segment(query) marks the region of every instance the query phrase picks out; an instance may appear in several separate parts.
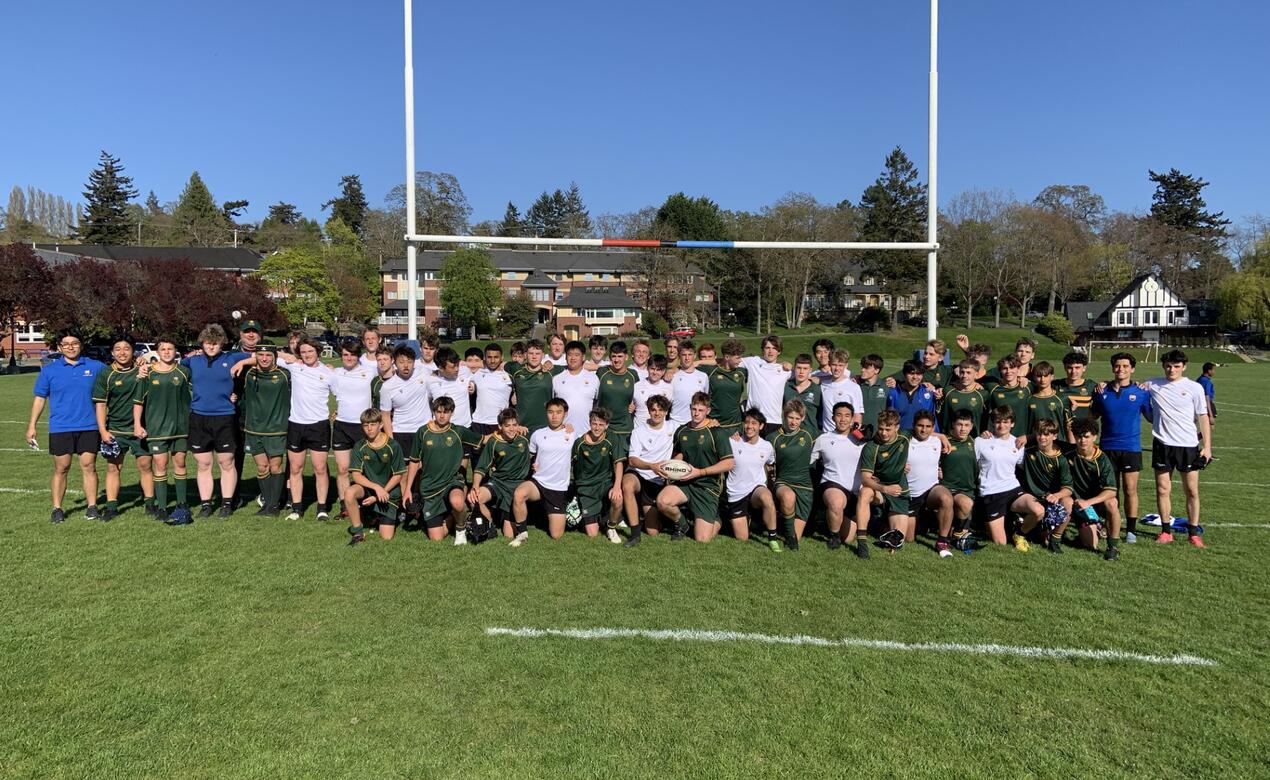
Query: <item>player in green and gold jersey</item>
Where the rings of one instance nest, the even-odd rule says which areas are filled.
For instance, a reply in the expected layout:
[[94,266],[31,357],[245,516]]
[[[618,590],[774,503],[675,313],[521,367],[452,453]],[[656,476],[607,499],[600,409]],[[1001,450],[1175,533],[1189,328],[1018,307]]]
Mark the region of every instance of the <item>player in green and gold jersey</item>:
[[[804,352],[795,358],[790,377],[784,386],[782,404],[792,400],[799,400],[805,409],[800,426],[814,437],[821,431],[820,423],[823,400],[822,390],[819,383],[811,380],[813,358]],[[782,418],[786,414],[782,406]]]
[[355,444],[350,455],[350,485],[341,500],[349,515],[350,546],[363,541],[366,532],[362,520],[363,507],[370,512],[381,538],[391,540],[394,536],[398,521],[401,496],[400,484],[406,474],[406,463],[400,443],[383,431],[383,412],[377,408],[369,408],[362,413],[360,418],[365,438]]
[[[987,400],[988,412],[1003,406],[1008,407],[1012,410],[1014,419],[1012,433],[1018,439],[1026,439],[1029,419],[1028,400],[1031,394],[1026,382],[1021,375],[1019,359],[1012,354],[999,359],[997,366],[1001,381],[990,390]],[[991,435],[991,430],[985,430],[982,435]]]
[[889,390],[881,374],[884,368],[884,360],[880,355],[868,354],[860,359],[860,372],[856,375],[856,380],[859,384],[863,400],[863,410],[861,414],[861,427],[870,430],[876,428],[879,413],[887,408]]
[[[860,499],[866,502],[881,505],[892,530],[904,530],[910,517],[910,493],[906,473],[908,459],[909,439],[899,433],[900,413],[893,409],[887,409],[879,414],[876,433],[873,440],[865,445],[861,457],[860,467],[862,487]],[[862,527],[857,535],[857,553],[862,557],[868,557],[866,528]]]
[[729,436],[739,431],[742,425],[744,405],[747,399],[748,371],[740,364],[745,349],[740,341],[729,339],[723,343],[717,364],[711,365],[704,363],[710,356],[703,356],[699,366],[707,374],[712,405],[709,418],[717,421],[719,425]]
[[[481,442],[481,436],[469,428],[451,422],[455,407],[454,400],[447,396],[435,396],[430,403],[432,418],[414,437],[405,479],[402,485],[403,500],[407,503],[416,502],[419,506],[418,515],[424,522],[429,540],[440,541],[448,535],[449,526],[455,530],[455,546],[467,544],[466,462],[464,448],[476,448]],[[478,523],[476,542],[483,541],[493,524]]]
[[[504,535],[513,539],[517,534],[511,519],[514,492],[521,483],[529,477],[531,462],[528,439],[519,433],[521,426],[516,410],[509,408],[501,411],[498,416],[499,430],[487,437],[473,473],[473,482],[468,494],[468,501],[496,527],[501,523]],[[541,357],[540,346],[536,356]]]
[[262,504],[256,515],[266,517],[278,517],[281,509],[283,489],[287,479],[285,457],[291,397],[291,374],[278,367],[276,360],[277,347],[273,345],[260,345],[254,353],[255,364],[244,373],[241,404],[244,429],[244,453],[251,455],[256,465],[258,486]]
[[595,373],[599,384],[597,399],[598,406],[610,411],[611,421],[607,428],[607,433],[610,438],[621,438],[628,441],[633,427],[633,416],[631,406],[633,401],[635,384],[639,381],[638,374],[627,364],[628,350],[626,342],[619,340],[608,346],[609,365],[601,365]]
[[693,517],[693,533],[695,541],[708,542],[716,535],[720,527],[719,503],[723,484],[723,476],[733,465],[734,457],[727,433],[717,427],[707,427],[707,418],[712,407],[710,395],[699,391],[692,398],[690,404],[691,421],[678,427],[674,435],[673,458],[682,460],[694,468],[686,478],[665,485],[657,496],[657,510],[674,525],[672,540],[682,539],[689,528],[687,516]]
[[557,369],[542,363],[543,353],[542,344],[536,339],[526,343],[526,363],[514,372],[510,372],[514,388],[514,397],[513,404],[520,423],[530,434],[547,425],[545,403],[554,397],[553,380],[554,374],[564,370],[563,359]]
[[951,557],[954,527],[959,537],[967,533],[973,511],[978,469],[972,432],[980,416],[969,408],[961,408],[954,413],[943,436],[947,446],[940,459],[940,481],[930,490],[930,500],[937,501],[938,533],[936,548],[940,558]]
[[1070,429],[1070,420],[1093,417],[1093,404],[1097,389],[1097,383],[1085,377],[1088,364],[1088,357],[1078,352],[1071,352],[1064,356],[1063,363],[1066,379],[1056,384],[1056,390],[1064,398],[1067,407],[1069,428],[1066,432],[1068,441],[1073,440]]
[[1110,459],[1097,445],[1099,423],[1091,418],[1079,418],[1072,421],[1075,449],[1066,455],[1071,471],[1074,502],[1072,512],[1080,530],[1080,542],[1091,550],[1098,550],[1098,537],[1097,526],[1106,521],[1107,548],[1103,558],[1110,561],[1119,560],[1119,546],[1120,518],[1114,469]]
[[799,543],[811,514],[813,491],[810,466],[812,450],[817,433],[803,427],[809,410],[799,398],[785,400],[782,409],[782,427],[767,437],[774,450],[775,496],[777,507],[782,516],[786,547],[793,552],[799,550]]
[[[1038,419],[1034,425],[1032,435],[1036,446],[1027,450],[1019,474],[1022,487],[1040,502],[1045,510],[1043,522],[1046,546],[1051,552],[1061,553],[1061,539],[1071,519],[1072,505],[1072,480],[1069,466],[1057,444],[1060,428],[1054,419]],[[1039,363],[1034,369],[1034,377],[1040,367]]]
[[987,392],[974,380],[979,368],[977,362],[968,358],[958,363],[953,370],[954,382],[945,388],[938,409],[939,430],[947,434],[952,430],[959,411],[964,410],[971,412],[972,426],[970,434],[971,438],[978,436],[982,426]]
[[1031,395],[1027,402],[1029,433],[1035,429],[1037,423],[1042,420],[1050,420],[1056,423],[1058,430],[1058,441],[1066,443],[1067,439],[1069,416],[1066,399],[1059,395],[1052,386],[1054,374],[1053,367],[1047,361],[1039,361],[1032,366],[1032,384]]
[[168,464],[172,462],[176,492],[176,509],[185,510],[177,515],[178,525],[192,521],[188,513],[186,458],[192,390],[190,370],[178,363],[177,347],[172,339],[160,338],[156,343],[158,361],[150,366],[145,377],[138,381],[133,397],[133,436],[146,440],[152,457],[156,492],[156,519],[167,522]]
[[[627,458],[627,438],[609,435],[611,412],[606,407],[598,407],[589,413],[589,431],[574,441],[571,456],[572,476],[575,496],[580,508],[582,527],[588,536],[598,536],[600,516],[605,518],[607,539],[616,544],[623,543],[617,531],[623,505],[622,480]],[[609,347],[610,360],[614,354],[614,348],[623,342],[616,342]]]
[[92,395],[95,404],[98,427],[102,442],[118,441],[122,450],[116,458],[108,458],[105,485],[107,503],[101,520],[108,521],[118,515],[118,499],[121,487],[121,471],[126,456],[131,453],[136,461],[146,514],[154,515],[155,510],[154,487],[151,456],[146,442],[133,435],[133,401],[139,379],[139,369],[130,340],[119,338],[112,345],[112,363],[95,377]]

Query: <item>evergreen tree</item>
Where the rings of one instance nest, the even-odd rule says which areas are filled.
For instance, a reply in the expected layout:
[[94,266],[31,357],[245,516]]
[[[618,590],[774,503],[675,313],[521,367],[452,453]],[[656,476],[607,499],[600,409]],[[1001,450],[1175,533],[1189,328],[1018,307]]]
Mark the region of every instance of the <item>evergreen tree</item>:
[[497,227],[495,233],[496,236],[505,237],[519,237],[524,235],[524,223],[520,213],[515,204],[509,201],[503,218]]
[[80,232],[79,237],[87,243],[110,244],[123,244],[128,242],[133,234],[133,226],[127,216],[127,202],[138,195],[131,178],[123,174],[124,169],[119,159],[102,150],[98,167],[91,172],[84,193],[87,203],[86,212],[79,221]]
[[1156,187],[1152,200],[1151,219],[1171,229],[1176,237],[1159,255],[1167,280],[1185,296],[1210,297],[1216,292],[1216,283],[1233,269],[1223,253],[1224,243],[1228,235],[1227,227],[1231,222],[1223,217],[1223,212],[1209,212],[1201,192],[1209,183],[1200,178],[1185,174],[1174,168],[1165,173],[1148,172]]
[[171,239],[174,244],[196,246],[211,246],[224,242],[227,236],[228,222],[224,213],[218,205],[197,171],[194,171],[188,181],[173,211],[173,227]]
[[[897,146],[886,158],[884,170],[874,183],[864,190],[859,207],[861,222],[859,240],[865,242],[919,242],[925,240],[927,209],[926,186],[918,182],[918,171],[902,150]],[[926,260],[924,253],[874,250],[861,253],[860,258],[863,267],[890,296],[892,307],[892,330],[898,330],[897,308],[899,297],[915,293],[924,279]]]
[[361,236],[368,206],[362,187],[359,176],[355,174],[341,177],[341,195],[322,204],[321,208],[332,207],[331,219],[339,219],[346,226],[359,236]]
[[12,189],[9,196],[7,208],[7,225],[9,229],[25,220],[26,216],[25,196],[23,190],[20,186],[15,185]]
[[158,199],[153,190],[148,193],[145,203],[146,211],[150,216],[154,216],[163,213],[163,209]]
[[589,237],[592,230],[592,223],[587,209],[580,194],[580,190],[576,182],[572,182],[568,191],[564,193],[562,214],[563,226],[567,236],[572,238]]
[[544,190],[531,206],[526,215],[526,221],[533,236],[544,238],[565,238],[565,195],[560,189],[550,194]]

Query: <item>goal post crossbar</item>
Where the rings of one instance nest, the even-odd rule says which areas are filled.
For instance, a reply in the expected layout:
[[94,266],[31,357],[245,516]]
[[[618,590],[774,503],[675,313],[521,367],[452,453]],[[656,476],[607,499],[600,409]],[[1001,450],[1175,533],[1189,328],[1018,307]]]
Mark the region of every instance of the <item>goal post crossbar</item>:
[[759,249],[808,250],[900,250],[937,251],[938,244],[927,242],[792,242],[770,241],[706,241],[598,238],[557,238],[468,236],[450,235],[406,235],[405,240],[412,243],[470,244],[483,245],[575,247],[599,248],[690,249]]

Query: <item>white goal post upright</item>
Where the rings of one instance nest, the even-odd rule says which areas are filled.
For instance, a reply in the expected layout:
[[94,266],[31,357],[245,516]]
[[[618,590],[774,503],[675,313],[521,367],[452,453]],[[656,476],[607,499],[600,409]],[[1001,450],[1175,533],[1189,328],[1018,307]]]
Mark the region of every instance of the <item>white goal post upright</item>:
[[420,235],[416,234],[416,198],[415,177],[412,0],[404,0],[405,44],[406,213],[407,223],[407,319],[410,338],[417,338],[417,243],[614,248],[757,249],[862,250],[927,251],[927,338],[934,339],[937,332],[936,303],[938,241],[937,236],[937,137],[938,82],[937,57],[938,0],[930,0],[930,60],[928,84],[928,141],[927,234],[925,242],[790,242],[768,241],[678,241],[601,238],[559,238]]

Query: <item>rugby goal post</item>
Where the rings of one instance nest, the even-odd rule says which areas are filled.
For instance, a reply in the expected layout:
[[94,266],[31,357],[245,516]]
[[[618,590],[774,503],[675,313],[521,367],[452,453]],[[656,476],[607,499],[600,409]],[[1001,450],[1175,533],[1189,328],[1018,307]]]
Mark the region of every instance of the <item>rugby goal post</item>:
[[1124,351],[1146,351],[1140,360],[1145,363],[1152,362],[1153,358],[1158,361],[1160,345],[1158,341],[1126,340],[1092,340],[1086,343],[1086,353],[1092,363],[1095,357],[1095,350],[1106,349],[1113,353]]
[[441,235],[418,235],[416,215],[413,44],[413,0],[404,0],[404,35],[405,141],[407,244],[407,324],[410,338],[418,337],[417,306],[417,244],[423,243],[607,248],[750,249],[756,250],[787,249],[836,250],[921,250],[927,252],[927,339],[936,338],[937,319],[936,315],[937,257],[938,250],[937,225],[938,0],[930,0],[928,97],[928,149],[927,236],[925,242],[790,242],[768,241],[665,241],[609,238],[583,239]]

